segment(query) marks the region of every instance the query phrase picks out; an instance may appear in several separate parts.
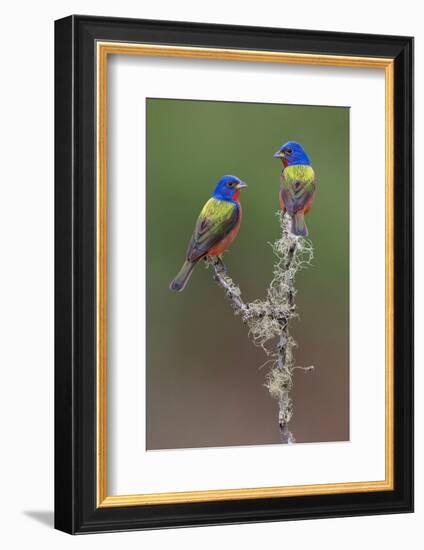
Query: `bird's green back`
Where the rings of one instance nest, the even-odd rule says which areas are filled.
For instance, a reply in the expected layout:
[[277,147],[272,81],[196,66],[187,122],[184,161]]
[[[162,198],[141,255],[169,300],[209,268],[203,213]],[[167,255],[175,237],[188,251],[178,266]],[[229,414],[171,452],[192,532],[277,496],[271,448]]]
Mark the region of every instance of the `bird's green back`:
[[237,206],[233,202],[221,200],[218,200],[214,198],[210,198],[206,203],[203,208],[199,216],[199,220],[207,219],[212,220],[219,225],[219,222],[227,219],[231,219]]
[[315,182],[315,174],[313,168],[309,165],[290,165],[285,168],[283,172],[283,177],[282,179],[286,185],[291,185],[298,181],[307,185]]

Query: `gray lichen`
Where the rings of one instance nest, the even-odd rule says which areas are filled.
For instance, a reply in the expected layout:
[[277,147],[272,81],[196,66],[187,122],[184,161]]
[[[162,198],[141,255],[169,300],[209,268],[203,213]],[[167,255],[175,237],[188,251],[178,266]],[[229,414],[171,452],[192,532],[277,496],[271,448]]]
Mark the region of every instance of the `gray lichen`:
[[295,367],[293,349],[298,345],[289,333],[289,321],[298,316],[295,304],[296,289],[295,279],[298,272],[309,265],[313,258],[313,247],[309,240],[293,235],[290,230],[291,219],[281,211],[277,213],[281,229],[281,237],[270,246],[276,258],[273,269],[273,278],[267,290],[265,298],[246,303],[242,299],[240,289],[230,277],[221,258],[207,258],[207,264],[212,266],[214,273],[214,280],[224,289],[236,315],[240,316],[248,328],[250,337],[255,345],[261,347],[269,358],[270,368],[266,376],[265,384],[270,394],[278,403],[278,420],[283,444],[296,442],[288,427],[293,414],[293,405],[290,393],[293,386],[293,373],[295,369],[310,370],[314,367]]

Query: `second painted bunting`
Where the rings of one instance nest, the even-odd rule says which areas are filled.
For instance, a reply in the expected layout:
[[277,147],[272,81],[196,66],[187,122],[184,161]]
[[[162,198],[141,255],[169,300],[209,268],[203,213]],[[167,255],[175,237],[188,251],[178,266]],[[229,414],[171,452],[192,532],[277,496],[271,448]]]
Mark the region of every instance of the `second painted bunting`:
[[240,190],[248,186],[234,175],[225,175],[218,182],[212,196],[205,204],[197,220],[193,234],[189,243],[186,255],[186,259],[179,273],[170,284],[170,290],[182,291],[185,287],[197,262],[206,256],[219,256],[230,246],[238,233],[242,217],[242,210],[239,200]]
[[280,206],[283,211],[287,211],[292,220],[292,225],[291,230],[293,234],[304,237],[308,235],[308,230],[305,221],[304,216],[311,208],[315,198],[316,188],[315,174],[310,162],[309,158],[302,146],[298,142],[290,141],[286,143],[274,154],[274,158],[281,158],[283,165],[283,169],[280,176]]

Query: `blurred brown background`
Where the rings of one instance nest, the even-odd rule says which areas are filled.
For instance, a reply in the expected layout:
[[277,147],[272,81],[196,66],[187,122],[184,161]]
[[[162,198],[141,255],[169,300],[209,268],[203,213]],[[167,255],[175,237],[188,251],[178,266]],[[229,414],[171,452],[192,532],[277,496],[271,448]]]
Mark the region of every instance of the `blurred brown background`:
[[315,372],[296,371],[293,390],[294,412],[291,429],[298,443],[349,440],[349,108],[149,99],[147,106],[147,394],[147,449],[156,449],[280,443],[276,405],[264,385],[266,368],[258,369],[266,360],[264,353],[249,341],[246,327],[235,316],[221,289],[213,282],[211,274],[199,263],[184,293],[172,293],[167,287],[181,266],[196,218],[220,177],[225,174],[235,174],[250,185],[242,194],[243,220],[239,235],[224,259],[230,274],[240,286],[246,302],[263,296],[271,278],[273,257],[268,243],[279,237],[277,218],[280,163],[271,156],[287,140],[296,140],[304,145],[317,175],[318,189],[315,205],[306,219],[316,254],[312,265],[298,275],[296,300],[300,318],[292,323],[291,330],[299,345],[295,352],[297,365],[315,365]]

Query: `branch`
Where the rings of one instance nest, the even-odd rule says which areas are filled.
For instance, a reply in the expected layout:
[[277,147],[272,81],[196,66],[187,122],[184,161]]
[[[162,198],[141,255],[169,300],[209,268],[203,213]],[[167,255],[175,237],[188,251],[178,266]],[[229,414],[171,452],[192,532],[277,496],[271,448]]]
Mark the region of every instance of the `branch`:
[[[288,444],[295,443],[295,439],[288,426],[293,414],[293,403],[290,394],[293,385],[292,376],[292,370],[290,363],[287,359],[294,342],[290,340],[289,333],[289,323],[291,314],[295,312],[294,299],[294,277],[293,275],[291,283],[287,285],[287,300],[289,307],[289,314],[279,320],[281,328],[281,335],[277,346],[278,354],[277,364],[276,368],[279,370],[281,377],[281,392],[278,403],[279,408],[278,419],[281,434],[282,442]],[[288,273],[292,265],[297,249],[297,241],[292,238],[292,242],[289,248],[285,270]],[[283,224],[283,236],[285,228]]]
[[260,346],[271,359],[267,361],[273,365],[267,374],[265,386],[268,388],[270,395],[278,401],[278,421],[282,443],[294,443],[295,439],[288,426],[293,414],[293,403],[290,395],[293,385],[292,375],[295,369],[310,370],[314,367],[299,367],[294,365],[293,350],[296,344],[289,331],[290,320],[297,316],[295,304],[295,277],[298,271],[309,265],[313,257],[313,248],[308,240],[293,235],[290,230],[291,220],[280,211],[278,215],[282,233],[281,238],[271,245],[276,259],[273,271],[273,277],[264,300],[257,300],[246,304],[241,297],[241,291],[228,274],[225,265],[220,257],[206,257],[206,263],[212,267],[214,273],[213,278],[224,290],[236,315],[240,315],[244,323],[248,324],[249,334],[255,345]]
[[236,313],[242,316],[243,320],[247,320],[250,315],[249,306],[244,303],[241,297],[241,289],[236,285],[228,274],[226,267],[221,258],[216,256],[214,257],[210,256],[205,259],[212,266],[214,273],[214,279],[225,291],[227,297],[230,301]]

